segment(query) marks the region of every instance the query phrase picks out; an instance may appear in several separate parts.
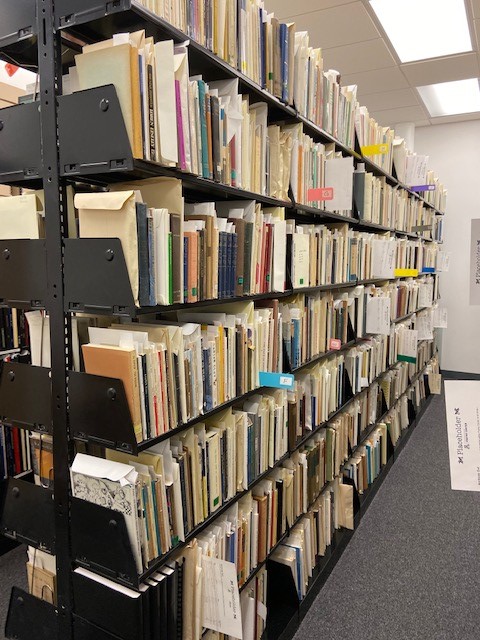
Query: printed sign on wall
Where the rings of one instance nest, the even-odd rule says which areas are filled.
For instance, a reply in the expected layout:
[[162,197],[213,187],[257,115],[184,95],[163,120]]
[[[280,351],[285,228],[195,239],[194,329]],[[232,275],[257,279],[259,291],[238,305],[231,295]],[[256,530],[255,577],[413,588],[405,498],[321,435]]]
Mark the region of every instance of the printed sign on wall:
[[449,454],[451,477],[451,486],[452,490],[480,491],[480,381],[448,380],[445,384],[446,410]]
[[471,220],[471,250],[470,273],[470,305],[480,305],[480,219]]

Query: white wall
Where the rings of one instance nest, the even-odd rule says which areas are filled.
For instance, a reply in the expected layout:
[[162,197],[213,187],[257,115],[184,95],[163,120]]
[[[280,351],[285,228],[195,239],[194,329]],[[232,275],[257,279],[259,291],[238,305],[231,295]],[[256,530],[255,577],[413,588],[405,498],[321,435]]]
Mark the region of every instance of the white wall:
[[451,253],[450,271],[440,276],[440,290],[442,301],[448,308],[448,329],[443,330],[442,358],[441,367],[446,370],[480,374],[480,306],[469,306],[469,282],[471,219],[480,219],[480,121],[464,122],[417,128],[415,132],[415,151],[430,156],[429,166],[436,172],[448,189],[447,208],[444,230],[445,243],[444,249]]

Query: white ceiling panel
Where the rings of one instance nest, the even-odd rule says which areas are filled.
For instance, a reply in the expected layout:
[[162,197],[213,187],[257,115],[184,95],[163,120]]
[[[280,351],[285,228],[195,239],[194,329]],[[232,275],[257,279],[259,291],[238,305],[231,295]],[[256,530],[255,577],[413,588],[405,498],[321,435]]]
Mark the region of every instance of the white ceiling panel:
[[409,88],[407,89],[403,89],[391,91],[370,94],[365,96],[359,92],[358,97],[360,104],[366,104],[369,110],[380,111],[390,109],[414,106],[418,106],[420,103],[418,95],[414,89]]
[[409,86],[407,81],[401,72],[398,67],[386,68],[388,69],[373,70],[350,75],[342,76],[342,83],[347,85],[356,84],[361,88],[361,93],[364,95],[405,88]]
[[477,77],[479,73],[479,68],[476,53],[469,53],[438,59],[402,65],[400,67],[408,80],[412,86],[424,86],[430,84]]
[[308,30],[310,35],[310,45],[324,49],[341,46],[373,39],[379,38],[379,33],[361,1],[304,14],[296,14],[289,16],[288,20],[296,23],[298,30]]
[[393,126],[402,122],[417,122],[424,121],[428,119],[427,115],[423,108],[419,106],[412,106],[414,107],[409,107],[372,112],[373,117],[380,123],[386,126]]
[[344,75],[375,69],[394,67],[396,63],[393,57],[382,39],[379,38],[374,40],[369,40],[364,42],[323,50],[323,55],[325,64],[325,68],[334,68]]
[[297,16],[305,13],[326,9],[342,5],[351,3],[353,0],[296,0],[294,7],[291,0],[267,0],[265,3],[265,8],[270,12],[274,12],[276,17],[282,19],[291,15],[293,10]]
[[431,119],[432,124],[444,124],[458,122],[476,120],[480,120],[480,113],[474,113],[472,114],[464,114],[449,116],[445,116]]

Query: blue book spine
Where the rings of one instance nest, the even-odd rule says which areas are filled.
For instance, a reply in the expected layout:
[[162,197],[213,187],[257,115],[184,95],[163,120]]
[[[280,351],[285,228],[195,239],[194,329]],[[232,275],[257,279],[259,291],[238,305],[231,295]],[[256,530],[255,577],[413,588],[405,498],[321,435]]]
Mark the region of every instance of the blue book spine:
[[226,272],[225,293],[226,297],[231,297],[231,273],[232,263],[233,241],[233,234],[227,232],[226,237]]
[[238,237],[235,232],[232,236],[232,258],[231,281],[231,286],[230,293],[231,297],[235,297],[236,281],[236,271],[238,248]]
[[286,103],[288,99],[288,29],[286,23],[281,23],[279,31],[280,31],[281,64],[282,99]]
[[371,458],[371,446],[368,444],[366,444],[366,450],[367,456],[366,454],[367,462],[367,470],[368,484],[370,485],[372,482]]
[[218,298],[225,298],[225,276],[226,254],[226,243],[225,232],[220,232],[219,237],[219,279],[218,277],[219,284],[219,289]]
[[150,303],[151,307],[156,305],[156,289],[155,264],[154,241],[154,237],[153,218],[149,215],[147,219],[148,237],[149,261],[149,283]]
[[206,97],[206,88],[204,80],[198,80],[199,98],[199,104],[201,132],[202,169],[202,176],[205,178],[209,178],[208,144],[206,105],[205,99]]
[[301,358],[300,345],[300,321],[296,319],[292,320],[293,326],[293,334],[292,357],[293,361],[292,364],[292,368],[296,368],[296,367],[300,366],[301,362],[300,363]]
[[261,84],[262,88],[266,88],[266,23],[263,19],[265,13],[266,13],[264,9],[260,9],[260,36],[261,58]]

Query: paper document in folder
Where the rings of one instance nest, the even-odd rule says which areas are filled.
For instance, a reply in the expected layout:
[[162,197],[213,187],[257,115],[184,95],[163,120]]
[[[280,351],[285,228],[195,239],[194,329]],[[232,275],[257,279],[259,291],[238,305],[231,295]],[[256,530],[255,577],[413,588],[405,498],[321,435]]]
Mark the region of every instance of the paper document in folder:
[[142,124],[141,111],[138,50],[129,43],[114,46],[111,40],[111,46],[89,51],[75,57],[76,64],[78,71],[78,77],[81,91],[111,84],[115,85],[127,132],[131,145],[134,157],[143,158]]
[[124,192],[92,193],[75,194],[75,206],[79,212],[79,222],[80,238],[120,238],[128,271],[135,304],[138,306],[139,286],[138,245],[136,208],[137,193],[131,190]]
[[42,209],[40,201],[35,194],[23,195],[0,198],[0,240],[19,239],[38,239],[44,235],[41,232],[41,219],[39,213]]
[[325,210],[330,212],[341,211],[351,211],[353,206],[353,176],[354,168],[352,156],[345,158],[333,158],[326,160],[325,167],[325,186],[334,190],[334,195],[333,199],[325,202]]

